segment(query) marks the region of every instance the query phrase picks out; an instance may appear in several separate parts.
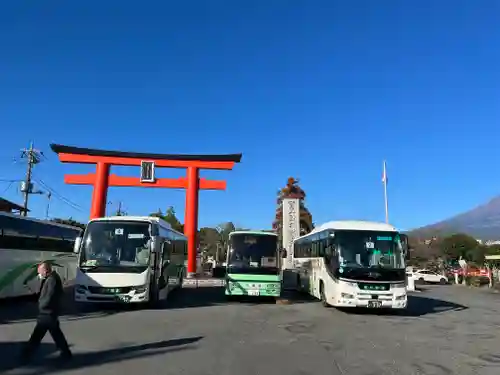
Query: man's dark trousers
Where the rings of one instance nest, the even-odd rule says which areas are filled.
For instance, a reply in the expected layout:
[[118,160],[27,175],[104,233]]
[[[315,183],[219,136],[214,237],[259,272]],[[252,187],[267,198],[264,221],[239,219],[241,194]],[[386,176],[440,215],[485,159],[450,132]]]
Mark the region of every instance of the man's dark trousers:
[[61,351],[62,357],[67,358],[71,357],[71,352],[65,336],[61,330],[58,317],[60,308],[60,304],[63,294],[62,282],[57,274],[54,272],[43,281],[40,289],[39,306],[39,312],[34,330],[22,354],[24,358],[28,359],[39,346],[42,340],[48,331],[51,335],[58,349]]
[[63,357],[71,357],[71,352],[66,339],[60,327],[58,318],[45,315],[47,316],[40,315],[37,320],[37,322],[23,354],[26,357],[30,357],[34,351],[38,348],[42,340],[48,331],[51,335],[58,349],[60,350]]

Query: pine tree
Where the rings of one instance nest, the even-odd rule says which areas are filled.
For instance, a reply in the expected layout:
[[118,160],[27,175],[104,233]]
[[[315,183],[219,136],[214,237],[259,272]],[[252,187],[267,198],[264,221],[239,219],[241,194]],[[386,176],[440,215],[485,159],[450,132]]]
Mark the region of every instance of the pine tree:
[[275,221],[273,223],[273,229],[278,234],[281,242],[282,234],[282,218],[283,210],[282,206],[284,198],[294,198],[299,199],[299,207],[300,235],[304,235],[310,232],[314,229],[314,225],[312,221],[312,216],[305,204],[306,193],[298,184],[298,180],[292,177],[289,178],[285,187],[278,191],[277,196],[277,205]]
[[179,221],[176,215],[175,209],[171,206],[166,209],[165,215],[160,208],[158,211],[154,213],[150,214],[150,216],[157,217],[158,217],[164,220],[171,225],[173,229],[183,233],[184,229],[184,225]]

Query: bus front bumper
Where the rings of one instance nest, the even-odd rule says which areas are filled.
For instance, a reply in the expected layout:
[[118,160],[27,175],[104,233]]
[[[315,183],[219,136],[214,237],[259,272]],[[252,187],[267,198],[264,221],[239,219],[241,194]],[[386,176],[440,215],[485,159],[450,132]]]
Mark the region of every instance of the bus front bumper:
[[128,303],[143,303],[149,301],[149,294],[147,289],[143,287],[131,287],[129,291],[125,293],[115,292],[114,293],[113,288],[99,288],[103,290],[94,293],[85,286],[80,285],[76,285],[74,289],[74,301],[80,303]]
[[370,298],[361,297],[354,295],[343,293],[337,301],[333,301],[332,305],[339,307],[343,307],[347,308],[350,307],[382,309],[403,309],[407,308],[408,302],[406,294],[394,295],[388,295],[378,296],[383,298],[372,299]]
[[257,283],[253,282],[248,282],[233,280],[226,282],[225,294],[229,296],[239,296],[272,297],[279,297],[281,294],[281,283],[277,282],[264,282],[262,281]]

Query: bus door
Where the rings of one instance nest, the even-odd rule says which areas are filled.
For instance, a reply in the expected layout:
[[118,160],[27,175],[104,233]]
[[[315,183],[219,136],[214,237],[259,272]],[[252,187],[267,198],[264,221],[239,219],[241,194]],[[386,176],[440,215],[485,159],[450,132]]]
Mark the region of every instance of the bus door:
[[161,250],[158,255],[158,265],[157,269],[158,277],[158,286],[160,291],[164,291],[164,289],[168,287],[169,283],[169,267],[171,259],[173,244],[172,240],[168,238],[162,238],[163,242],[162,245]]
[[150,263],[151,267],[150,282],[150,296],[151,302],[155,302],[160,298],[160,294],[164,286],[164,281],[162,281],[162,271],[161,273],[162,265],[163,252],[165,241],[160,237],[156,237],[154,241],[152,241],[151,248],[151,254]]
[[317,258],[312,260],[312,280],[313,278],[312,284],[310,287],[310,292],[312,295],[316,295],[317,290],[319,287],[319,280],[318,273],[320,269],[320,262],[321,258]]

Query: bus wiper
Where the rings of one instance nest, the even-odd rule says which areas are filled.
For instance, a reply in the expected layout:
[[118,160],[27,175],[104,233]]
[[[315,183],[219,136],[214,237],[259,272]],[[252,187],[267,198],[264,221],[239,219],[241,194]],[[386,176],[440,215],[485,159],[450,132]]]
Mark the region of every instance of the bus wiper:
[[103,266],[98,265],[95,265],[93,266],[80,266],[80,270],[81,269],[84,271],[90,271],[95,270]]

